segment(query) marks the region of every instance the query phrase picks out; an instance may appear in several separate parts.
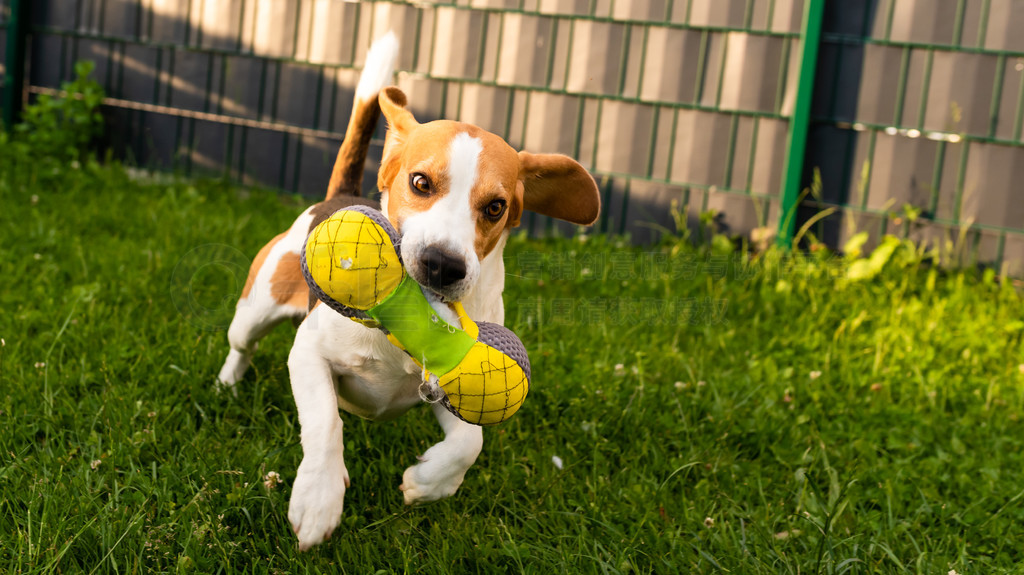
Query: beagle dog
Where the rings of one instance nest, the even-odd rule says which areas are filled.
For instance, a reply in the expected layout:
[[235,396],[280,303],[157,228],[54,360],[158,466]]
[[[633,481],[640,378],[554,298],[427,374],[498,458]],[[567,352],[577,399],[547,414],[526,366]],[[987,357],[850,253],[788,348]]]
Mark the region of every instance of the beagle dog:
[[[460,301],[473,319],[502,324],[505,271],[502,254],[510,230],[518,225],[525,209],[585,226],[597,219],[601,203],[595,181],[582,166],[567,156],[517,152],[500,137],[473,125],[443,120],[419,123],[407,108],[406,96],[396,87],[381,88],[390,80],[398,43],[389,35],[376,42],[369,52],[357,91],[350,122],[340,149],[325,200],[305,210],[288,230],[273,239],[256,255],[227,335],[231,348],[219,376],[221,385],[233,386],[244,374],[259,339],[286,318],[299,323],[287,364],[301,427],[303,457],[294,480],[288,515],[303,551],[325,540],[338,525],[350,480],[343,455],[341,408],[354,415],[375,420],[393,419],[420,402],[421,369],[380,331],[348,319],[311,298],[300,269],[300,251],[310,230],[337,210],[355,204],[376,205],[358,196],[369,141],[381,110],[388,123],[378,181],[381,198],[379,207],[399,232],[404,262],[411,276],[449,323],[458,320],[446,303]],[[482,428],[462,421],[436,402],[432,407],[445,438],[425,451],[418,463],[405,470],[400,488],[408,505],[452,496],[482,449]]]

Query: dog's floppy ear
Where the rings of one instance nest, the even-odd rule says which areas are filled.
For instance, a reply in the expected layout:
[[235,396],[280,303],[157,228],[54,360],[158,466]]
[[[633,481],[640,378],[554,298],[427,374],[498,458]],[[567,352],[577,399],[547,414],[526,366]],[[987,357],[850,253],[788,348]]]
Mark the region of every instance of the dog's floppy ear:
[[378,98],[381,109],[387,121],[389,131],[396,131],[401,134],[407,133],[414,128],[419,125],[410,111],[406,108],[407,104],[407,97],[399,88],[392,86],[384,89],[380,92]]
[[526,152],[519,152],[520,168],[520,180],[523,186],[522,193],[522,207],[531,211],[580,225],[589,225],[596,221],[600,212],[600,199],[597,186],[593,178],[578,162],[567,156],[556,154],[533,154]]
[[380,92],[378,98],[381,110],[387,121],[388,127],[386,135],[381,164],[378,174],[378,189],[382,191],[388,190],[392,181],[398,172],[405,139],[409,132],[419,125],[410,111],[406,108],[407,98],[399,88],[391,86],[386,88]]

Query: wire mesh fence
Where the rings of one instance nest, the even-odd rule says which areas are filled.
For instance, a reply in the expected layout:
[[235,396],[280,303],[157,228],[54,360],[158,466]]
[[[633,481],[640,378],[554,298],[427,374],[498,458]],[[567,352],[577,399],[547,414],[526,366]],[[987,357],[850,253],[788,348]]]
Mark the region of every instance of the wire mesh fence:
[[[982,260],[1018,270],[1024,263],[1024,201],[1015,190],[1024,111],[1024,35],[1024,5],[1010,0],[649,0],[469,0],[413,3],[385,0],[48,0],[35,2],[31,13],[29,92],[53,89],[69,76],[76,59],[94,59],[97,78],[108,92],[112,143],[121,155],[146,166],[215,175],[315,196],[323,194],[365,53],[372,40],[393,29],[402,44],[396,79],[420,120],[447,118],[471,122],[505,137],[516,148],[573,155],[596,175],[606,202],[598,231],[631,234],[640,242],[655,239],[683,219],[693,226],[701,213],[716,212],[716,224],[727,233],[745,235],[781,227],[787,170],[806,185],[814,169],[821,170],[823,195],[802,201],[797,224],[832,206],[840,209],[811,228],[817,236],[837,246],[856,231],[903,234],[928,242],[967,227],[970,247]],[[804,15],[815,2],[824,4],[824,27],[813,85],[812,123],[806,133],[795,133]],[[786,155],[794,137],[809,137],[807,154],[788,164]],[[372,194],[380,142],[376,139],[366,182],[367,193]],[[523,223],[537,233],[559,225],[538,216]]]

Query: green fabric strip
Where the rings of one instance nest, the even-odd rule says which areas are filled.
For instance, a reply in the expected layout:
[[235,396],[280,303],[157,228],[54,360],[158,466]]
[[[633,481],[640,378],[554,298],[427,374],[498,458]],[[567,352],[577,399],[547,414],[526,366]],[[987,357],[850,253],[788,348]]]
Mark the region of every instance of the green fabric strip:
[[424,296],[419,285],[407,275],[397,288],[381,303],[367,311],[368,315],[382,324],[405,348],[408,353],[434,375],[440,377],[455,368],[475,344],[475,340],[460,328],[452,326],[439,317]]

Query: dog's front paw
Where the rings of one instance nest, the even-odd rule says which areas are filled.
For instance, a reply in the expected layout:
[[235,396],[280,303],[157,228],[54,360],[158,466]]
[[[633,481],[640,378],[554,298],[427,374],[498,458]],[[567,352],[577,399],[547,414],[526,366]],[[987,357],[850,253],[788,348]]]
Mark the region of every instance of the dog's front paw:
[[404,495],[404,504],[409,505],[420,504],[444,498],[453,495],[462,483],[465,475],[465,469],[457,470],[445,469],[430,465],[430,461],[425,461],[409,468],[403,473],[403,483],[399,486]]
[[294,530],[298,537],[300,550],[304,551],[328,538],[339,523],[343,508],[343,502],[346,488],[349,484],[349,475],[344,464],[327,463],[330,468],[306,466],[304,461],[299,468],[294,485],[290,502],[288,516]]

